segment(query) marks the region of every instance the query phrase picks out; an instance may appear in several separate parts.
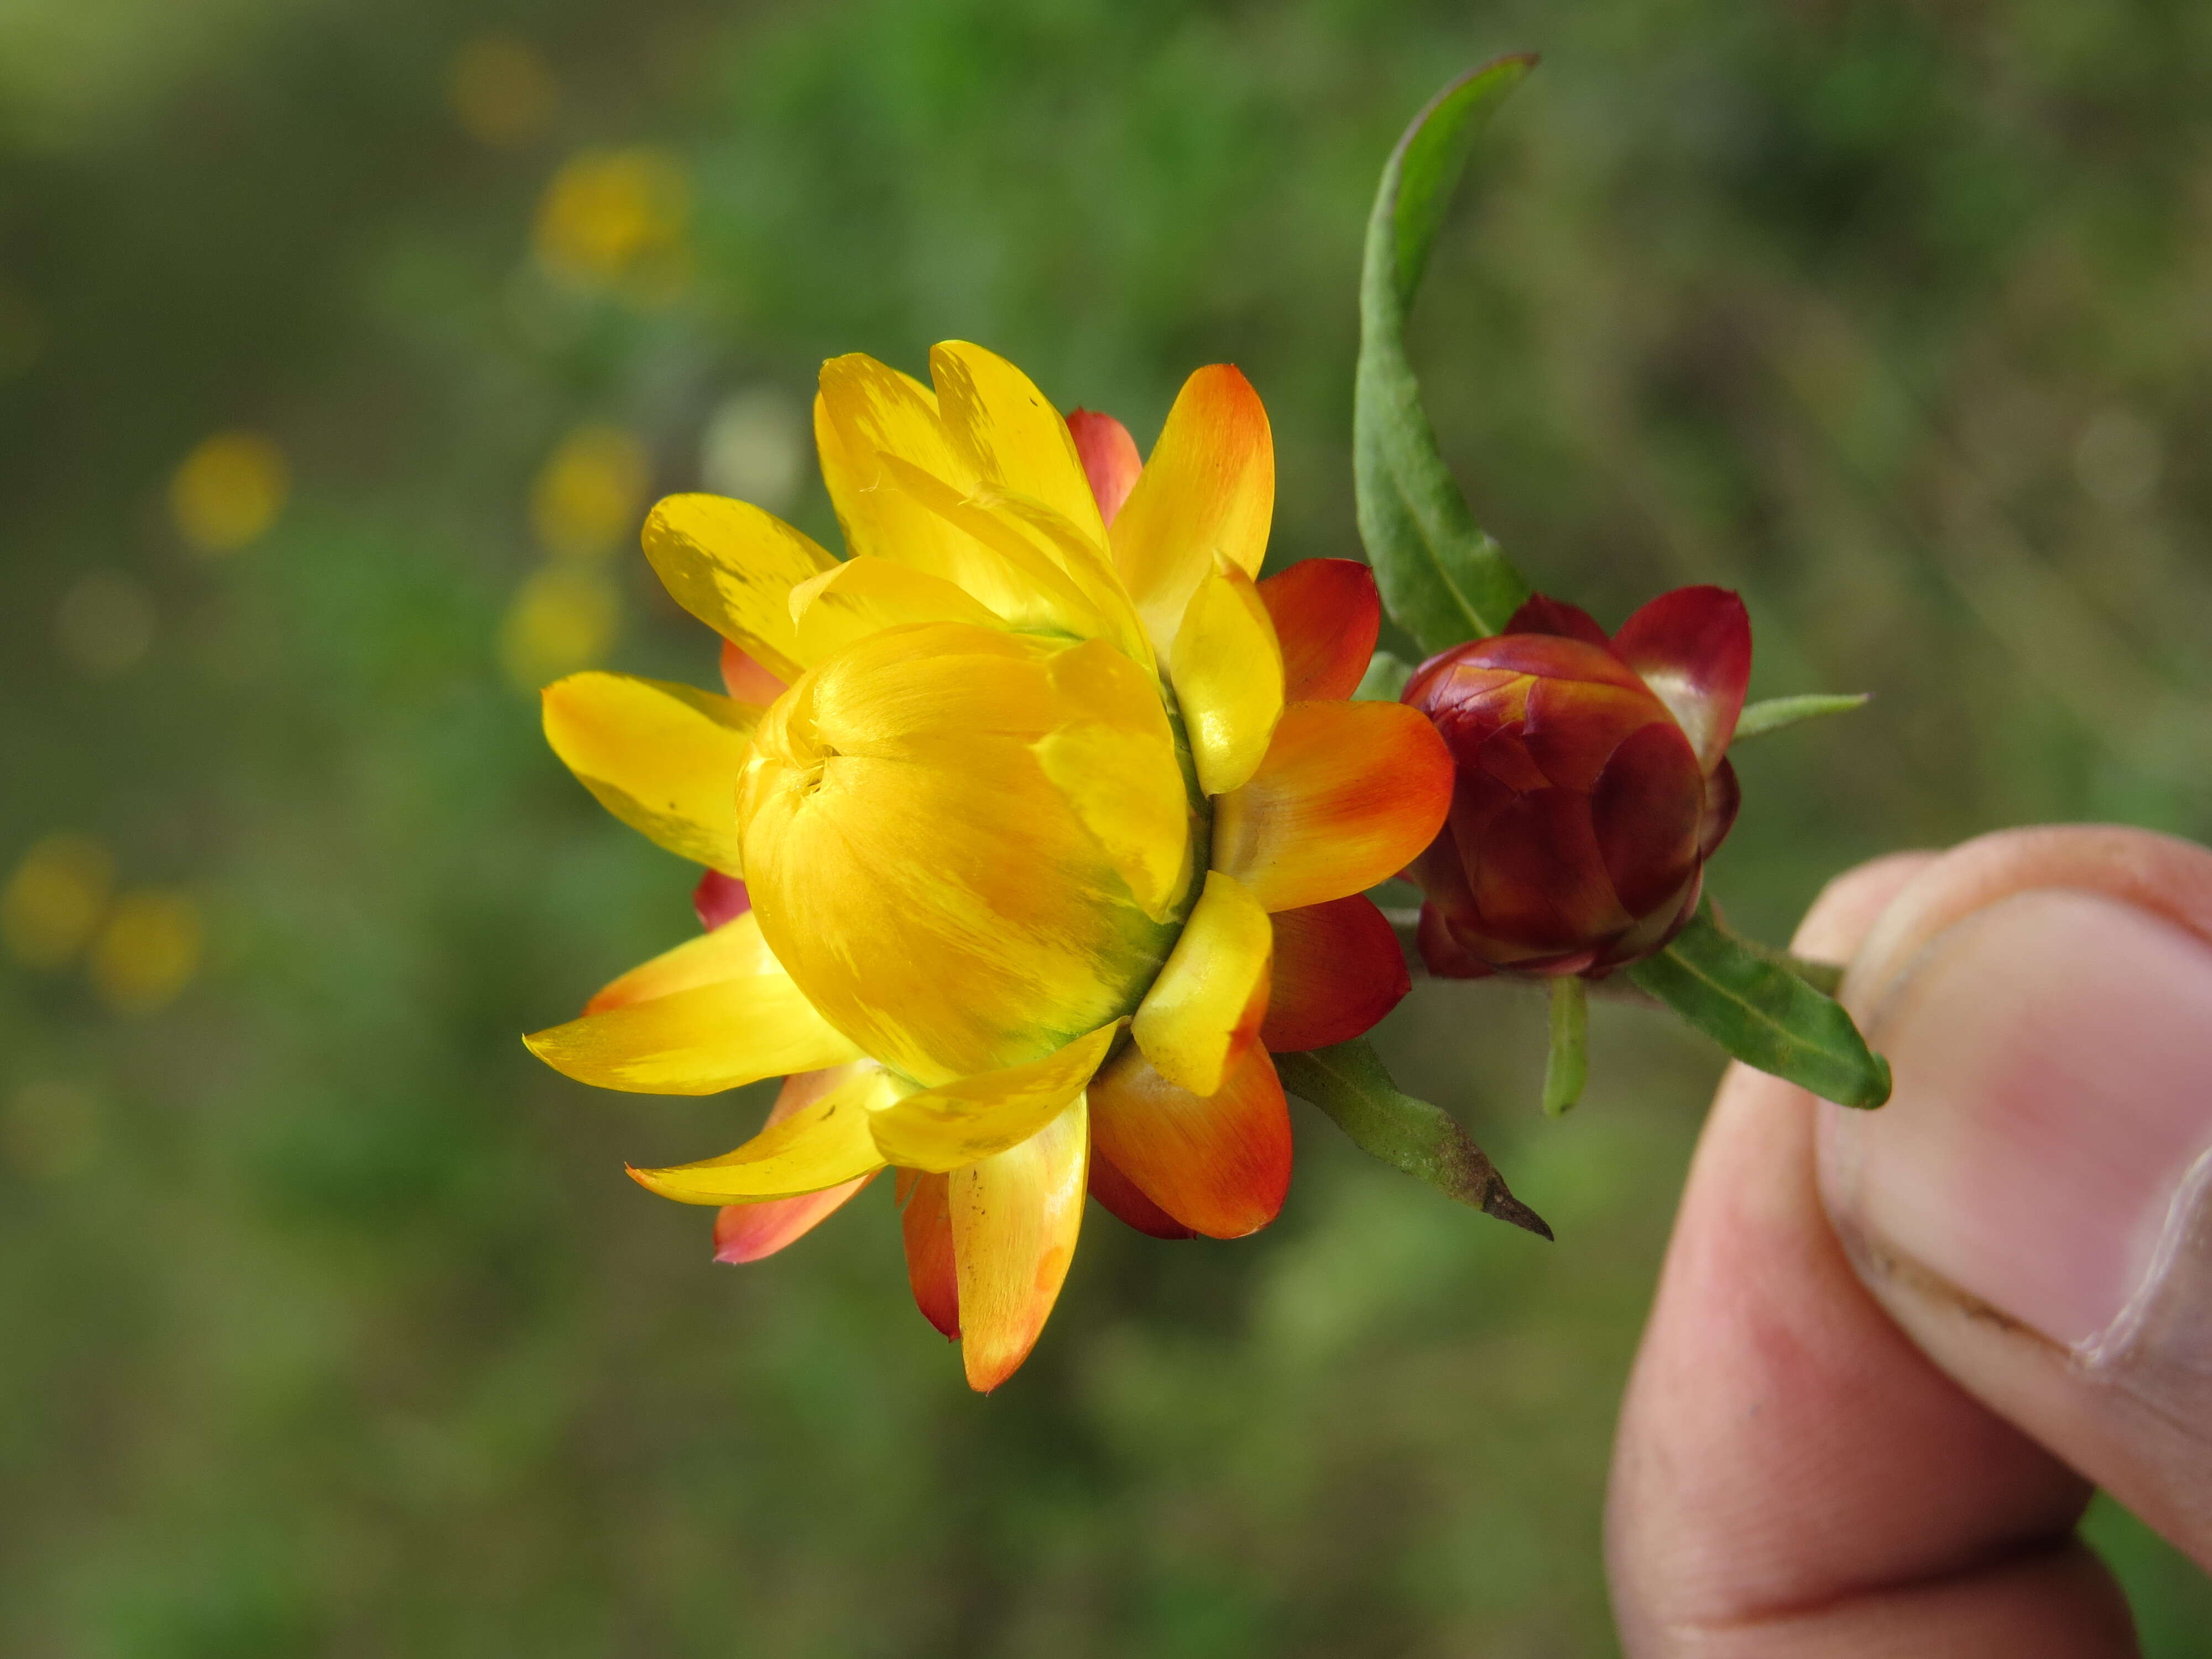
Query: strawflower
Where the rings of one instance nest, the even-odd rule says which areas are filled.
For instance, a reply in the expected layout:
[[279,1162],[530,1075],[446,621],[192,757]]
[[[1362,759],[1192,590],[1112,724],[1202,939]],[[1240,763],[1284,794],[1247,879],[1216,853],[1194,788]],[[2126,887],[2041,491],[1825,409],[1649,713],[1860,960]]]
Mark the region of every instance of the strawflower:
[[782,1248],[893,1167],[911,1284],[922,1313],[961,1346],[968,1381],[988,1391],[1025,1358],[1060,1290],[1088,1193],[1128,1224],[1160,1237],[1241,1237],[1275,1217],[1291,1167],[1290,1119],[1270,1052],[1322,1048],[1365,1031],[1408,987],[1394,933],[1362,890],[1399,870],[1435,836],[1449,800],[1451,759],[1428,720],[1402,704],[1351,702],[1379,626],[1374,582],[1357,562],[1310,560],[1255,584],[1273,514],[1273,456],[1265,410],[1236,368],[1202,368],[1186,383],[1147,461],[1109,417],[1059,414],[1018,369],[978,347],[952,342],[931,353],[933,389],[859,355],[828,362],[815,408],[817,450],[849,554],[843,561],[757,507],[705,495],[663,500],[645,525],[645,553],[676,599],[723,635],[726,696],[621,675],[578,674],[546,689],[545,727],[554,750],[617,817],[708,869],[697,898],[708,931],[607,985],[577,1020],[527,1038],[533,1051],[572,1078],[616,1089],[700,1095],[785,1077],[766,1127],[728,1155],[633,1176],[677,1200],[718,1206],[717,1256],[750,1261]]
[[1402,697],[1436,724],[1457,763],[1453,801],[1445,826],[1411,872],[1425,893],[1418,937],[1425,963],[1440,977],[1479,977],[1502,970],[1545,977],[1601,977],[1663,948],[1698,909],[1704,865],[1732,827],[1741,798],[1727,752],[1743,704],[1752,656],[1748,619],[1736,594],[1700,586],[1665,592],[1640,609],[1611,638],[1581,609],[1540,595],[1524,605],[1499,635],[1452,647],[1421,665]]

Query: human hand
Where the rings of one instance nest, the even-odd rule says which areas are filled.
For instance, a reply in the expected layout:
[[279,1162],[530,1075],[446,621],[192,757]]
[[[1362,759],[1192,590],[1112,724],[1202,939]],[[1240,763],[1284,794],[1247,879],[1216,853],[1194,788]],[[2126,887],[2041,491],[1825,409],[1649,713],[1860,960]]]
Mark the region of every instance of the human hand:
[[2094,1485],[2104,1486],[2202,1565],[2212,1565],[2212,851],[2138,830],[2056,828],[2005,831],[1938,854],[1901,854],[1839,878],[1812,908],[1793,949],[1850,963],[1841,994],[1895,1068],[1896,1097],[1876,1113],[1850,1112],[1740,1066],[1724,1079],[1700,1143],[1621,1418],[1608,1506],[1607,1559],[1618,1620],[1630,1656],[2068,1656],[2133,1654],[2131,1620],[2115,1582],[2073,1532]]

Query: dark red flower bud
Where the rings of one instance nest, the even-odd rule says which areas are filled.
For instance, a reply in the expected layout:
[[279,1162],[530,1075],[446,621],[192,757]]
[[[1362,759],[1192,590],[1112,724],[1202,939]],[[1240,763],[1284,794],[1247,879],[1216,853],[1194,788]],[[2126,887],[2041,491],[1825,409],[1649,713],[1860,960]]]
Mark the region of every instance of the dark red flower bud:
[[1662,593],[1633,615],[1611,640],[1584,611],[1540,595],[1528,600],[1500,635],[1449,649],[1420,665],[1403,694],[1443,734],[1456,762],[1454,801],[1443,830],[1409,872],[1425,891],[1419,945],[1436,975],[1469,978],[1502,970],[1545,975],[1599,975],[1658,951],[1695,911],[1705,860],[1728,834],[1739,805],[1735,777],[1725,757],[1747,686],[1751,647],[1747,615],[1735,592],[1702,586]]

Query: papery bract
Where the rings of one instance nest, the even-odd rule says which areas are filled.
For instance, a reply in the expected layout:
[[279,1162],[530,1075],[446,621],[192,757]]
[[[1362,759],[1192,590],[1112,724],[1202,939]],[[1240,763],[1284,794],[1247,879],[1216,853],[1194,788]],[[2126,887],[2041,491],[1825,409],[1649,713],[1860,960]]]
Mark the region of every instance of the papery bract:
[[1751,652],[1747,617],[1734,592],[1693,586],[1665,593],[1643,607],[1611,639],[1582,611],[1539,595],[1525,604],[1502,634],[1450,648],[1420,665],[1402,696],[1442,733],[1456,764],[1453,799],[1445,826],[1411,870],[1426,896],[1418,937],[1425,963],[1440,976],[1474,977],[1503,970],[1540,975],[1600,975],[1656,951],[1687,921],[1698,902],[1704,863],[1726,836],[1738,806],[1737,782],[1725,755],[1747,683]]

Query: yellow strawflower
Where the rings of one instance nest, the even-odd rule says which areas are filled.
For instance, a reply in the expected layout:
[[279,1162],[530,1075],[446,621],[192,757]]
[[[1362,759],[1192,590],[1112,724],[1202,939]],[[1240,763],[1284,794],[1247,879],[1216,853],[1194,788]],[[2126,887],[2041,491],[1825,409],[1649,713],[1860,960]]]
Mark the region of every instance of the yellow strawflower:
[[1274,463],[1265,410],[1236,368],[1202,368],[1185,386],[1147,462],[1110,418],[1059,413],[1011,363],[954,342],[932,352],[933,389],[860,355],[827,363],[816,406],[816,441],[850,556],[842,560],[756,507],[703,495],[663,500],[645,525],[645,553],[676,599],[723,635],[726,696],[620,675],[579,673],[546,689],[545,729],[554,749],[609,810],[665,847],[710,866],[699,900],[709,931],[614,981],[572,1022],[528,1037],[532,1050],[571,1077],[614,1089],[701,1095],[786,1076],[767,1127],[725,1157],[632,1175],[665,1196],[719,1207],[718,1256],[757,1260],[806,1231],[886,1167],[896,1167],[910,1277],[921,1311],[962,1346],[969,1382],[993,1389],[1029,1353],[1065,1279],[1087,1191],[1127,1223],[1162,1237],[1239,1237],[1273,1218],[1290,1176],[1290,1119],[1268,1051],[1320,1047],[1364,1031],[1405,993],[1407,975],[1390,928],[1361,894],[1428,844],[1449,803],[1450,759],[1426,720],[1398,703],[1346,702],[1374,645],[1378,614],[1372,579],[1352,561],[1310,561],[1256,584],[1272,516]]

